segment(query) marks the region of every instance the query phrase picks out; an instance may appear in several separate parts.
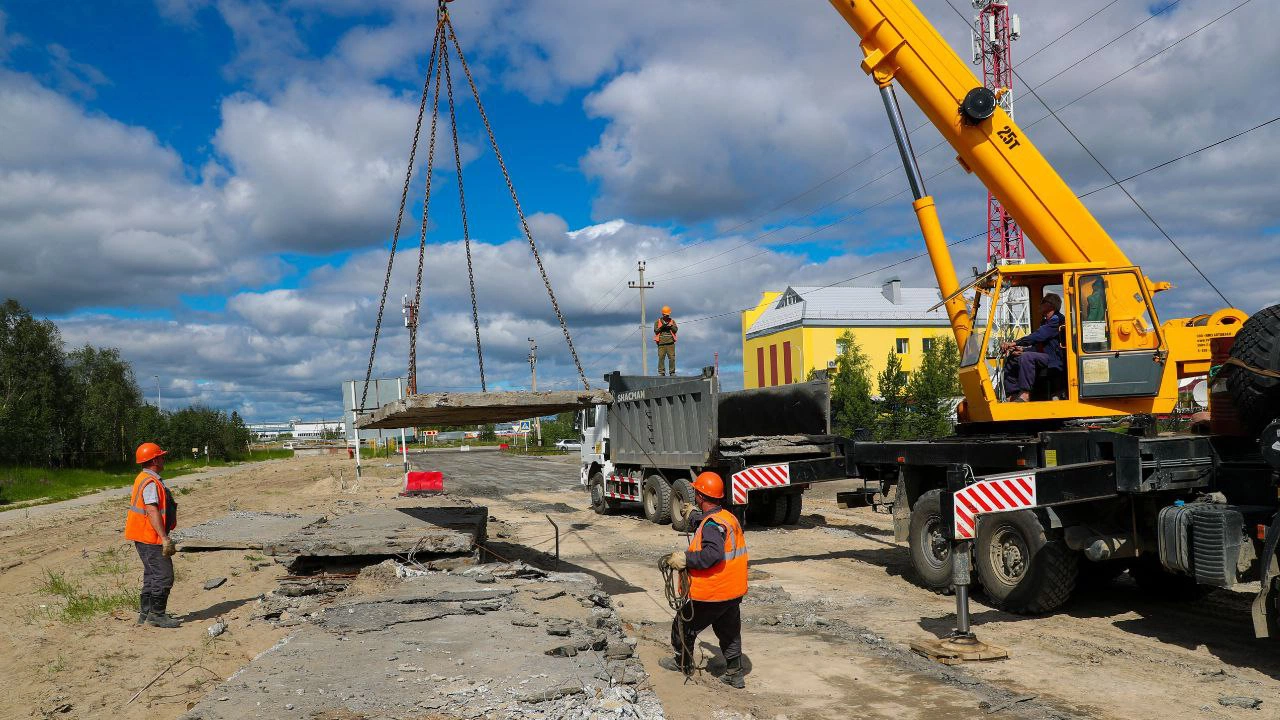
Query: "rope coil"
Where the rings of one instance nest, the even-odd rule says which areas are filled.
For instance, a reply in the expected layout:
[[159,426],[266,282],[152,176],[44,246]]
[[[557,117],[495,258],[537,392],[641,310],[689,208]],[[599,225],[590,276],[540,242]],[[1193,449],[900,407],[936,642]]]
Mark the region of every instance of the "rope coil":
[[688,646],[684,629],[685,624],[693,620],[693,606],[689,599],[689,591],[690,581],[688,571],[684,569],[678,570],[668,565],[665,556],[657,563],[663,578],[665,600],[675,614],[675,620],[680,646],[680,659],[685,660],[682,669],[687,680],[692,674],[694,667],[692,650]]

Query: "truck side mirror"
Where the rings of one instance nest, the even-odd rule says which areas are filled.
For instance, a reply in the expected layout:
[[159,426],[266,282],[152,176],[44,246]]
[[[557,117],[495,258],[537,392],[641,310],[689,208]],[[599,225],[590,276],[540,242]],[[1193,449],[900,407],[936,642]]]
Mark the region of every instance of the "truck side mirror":
[[583,427],[583,415],[581,414],[585,411],[580,411],[574,414],[573,426],[573,430],[580,432]]

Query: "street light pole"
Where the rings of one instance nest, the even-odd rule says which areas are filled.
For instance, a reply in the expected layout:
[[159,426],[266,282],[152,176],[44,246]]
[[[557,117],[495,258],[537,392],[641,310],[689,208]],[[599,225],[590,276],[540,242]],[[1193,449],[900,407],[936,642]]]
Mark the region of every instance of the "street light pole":
[[157,410],[162,412],[161,392],[160,388],[159,375],[152,375],[156,382],[157,402]]
[[[531,390],[537,392],[537,377],[536,373],[537,355],[537,345],[531,336],[528,340],[530,344],[529,362],[530,362],[532,378],[531,379]],[[540,422],[540,418],[534,418],[534,426],[536,431],[537,443],[540,448],[542,441]]]

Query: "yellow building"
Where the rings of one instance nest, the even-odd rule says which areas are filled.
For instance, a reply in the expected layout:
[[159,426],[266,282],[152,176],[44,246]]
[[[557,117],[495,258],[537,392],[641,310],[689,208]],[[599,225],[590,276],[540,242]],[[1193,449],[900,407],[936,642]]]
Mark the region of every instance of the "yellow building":
[[944,309],[928,310],[940,302],[938,289],[903,287],[895,277],[880,287],[788,287],[785,291],[765,291],[757,307],[742,312],[744,387],[751,388],[805,381],[811,370],[828,368],[840,352],[839,339],[847,330],[852,332],[859,346],[869,359],[874,376],[883,371],[889,351],[900,355],[903,371],[910,372],[917,368],[923,353],[936,338],[952,337],[952,333]]

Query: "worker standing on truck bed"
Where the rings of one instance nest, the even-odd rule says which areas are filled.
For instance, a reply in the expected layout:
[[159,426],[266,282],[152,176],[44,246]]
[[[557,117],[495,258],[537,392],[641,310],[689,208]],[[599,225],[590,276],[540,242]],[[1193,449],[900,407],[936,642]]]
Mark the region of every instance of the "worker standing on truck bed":
[[[662,315],[654,324],[654,340],[658,348],[658,369],[659,375],[675,375],[675,346],[677,341],[678,325],[671,316],[671,308],[667,306],[662,306]],[[664,369],[664,358],[667,362],[669,369]]]
[[168,599],[174,580],[172,556],[177,548],[168,535],[177,525],[177,505],[161,478],[166,453],[156,443],[146,442],[137,447],[135,457],[142,470],[134,481],[125,523],[124,537],[134,542],[144,568],[138,623],[164,628],[177,628],[182,622],[166,613]]
[[677,611],[672,628],[672,645],[676,654],[674,658],[662,658],[658,663],[665,669],[690,674],[693,668],[692,648],[700,631],[711,626],[726,662],[726,669],[721,681],[735,688],[744,688],[741,660],[741,600],[747,591],[748,555],[743,530],[736,517],[721,506],[724,495],[724,482],[715,472],[702,472],[693,484],[697,506],[702,513],[702,519],[687,549],[671,553],[665,560],[667,567],[688,572],[688,598]]
[[[1064,368],[1065,352],[1060,339],[1065,320],[1060,311],[1062,303],[1061,298],[1053,293],[1047,293],[1041,300],[1042,322],[1037,330],[1011,343],[1002,343],[1003,351],[1010,353],[1005,366],[1004,388],[1007,400],[1024,403],[1030,399],[1030,391],[1035,382],[1038,370],[1060,370]],[[1044,351],[1038,351],[1026,349],[1038,345],[1042,346]]]

